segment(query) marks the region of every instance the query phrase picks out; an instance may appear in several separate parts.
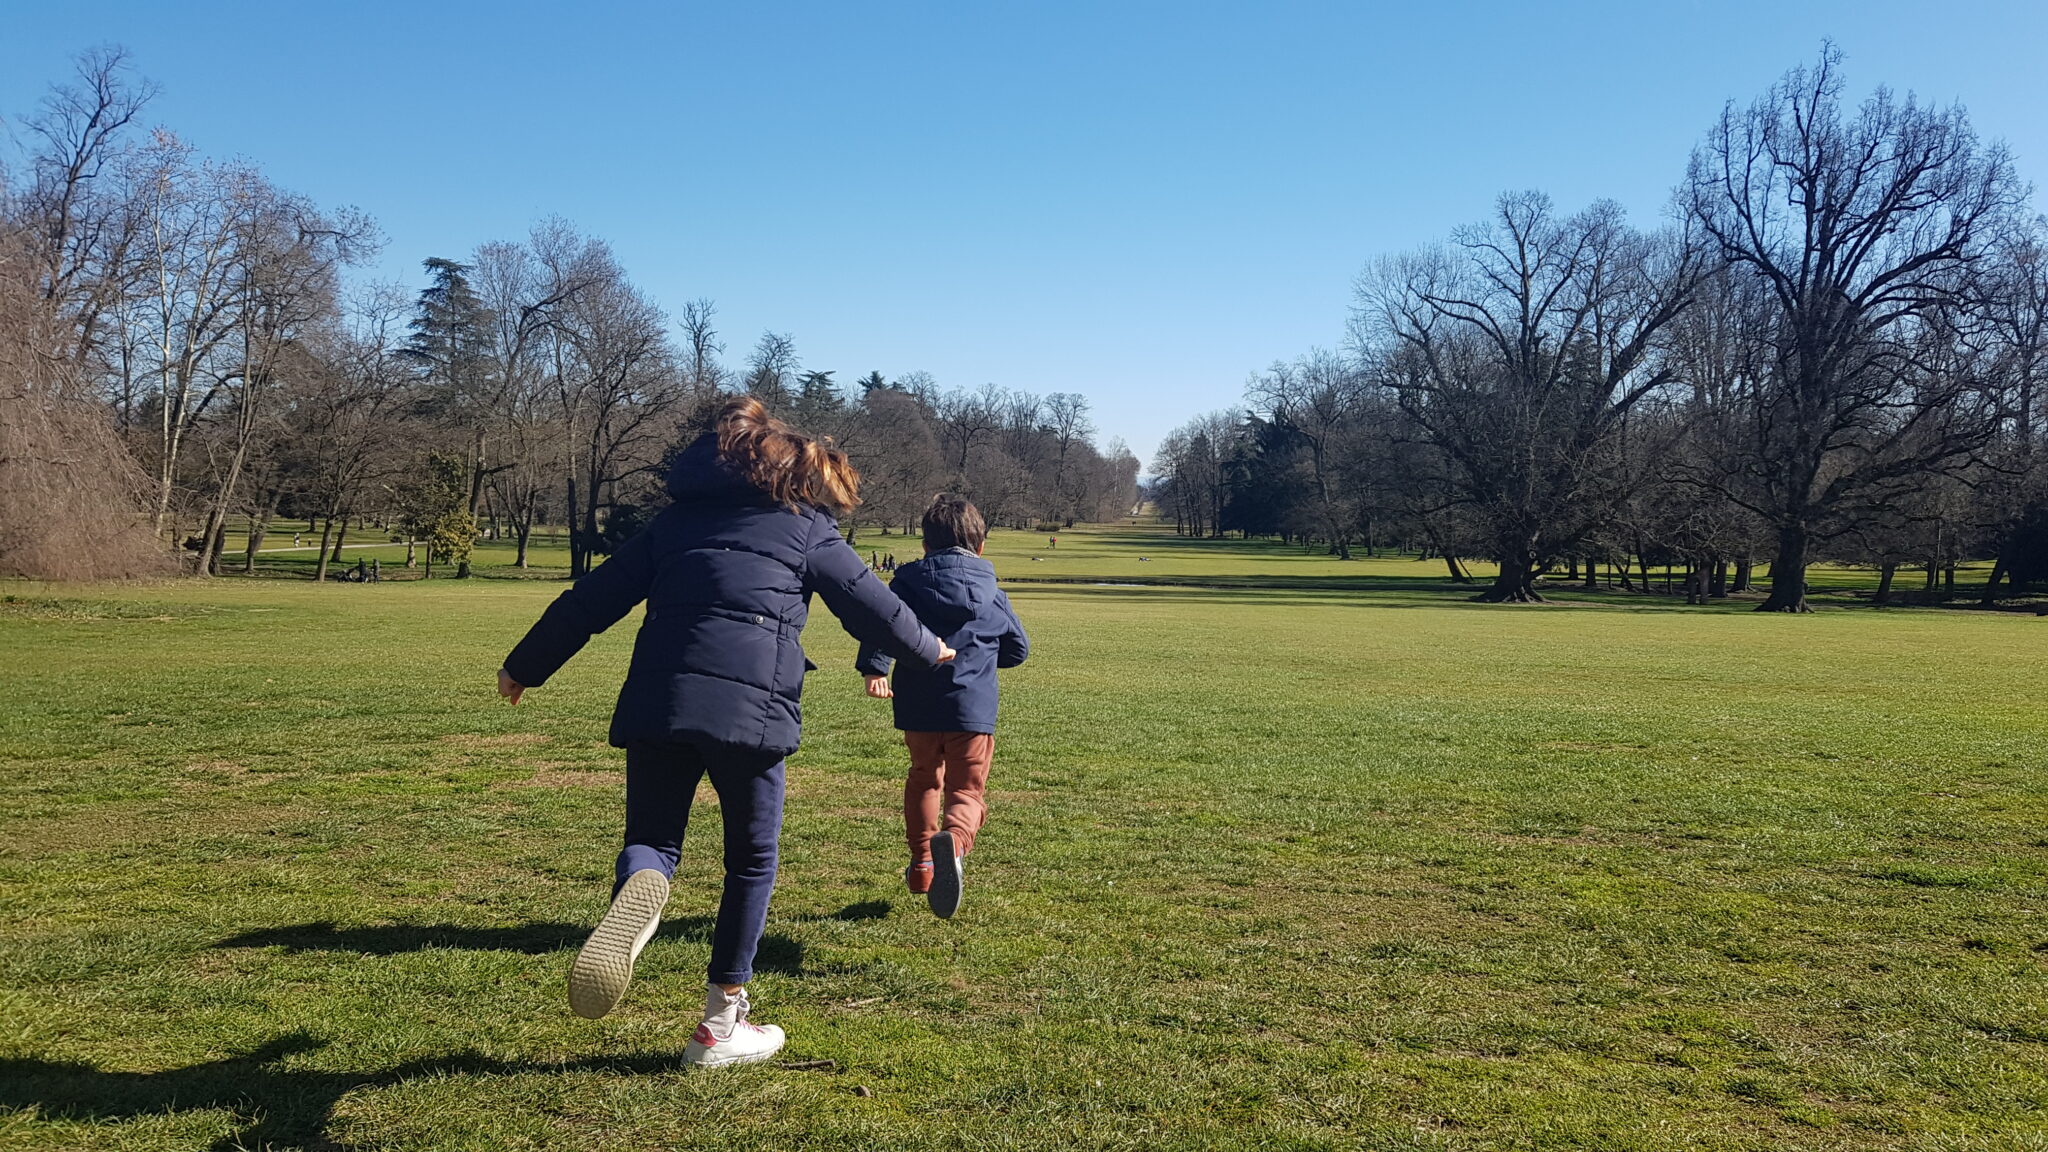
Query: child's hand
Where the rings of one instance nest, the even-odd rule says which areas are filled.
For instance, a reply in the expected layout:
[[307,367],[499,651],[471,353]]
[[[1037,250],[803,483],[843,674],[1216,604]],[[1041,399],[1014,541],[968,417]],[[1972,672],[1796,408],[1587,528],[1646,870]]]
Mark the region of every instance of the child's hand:
[[893,690],[888,677],[879,675],[866,675],[866,695],[880,699],[893,699]]
[[498,672],[498,694],[502,697],[508,699],[511,704],[516,705],[520,702],[525,687],[514,680],[502,667]]
[[942,640],[939,643],[939,652],[936,662],[942,664],[952,661],[958,653]]

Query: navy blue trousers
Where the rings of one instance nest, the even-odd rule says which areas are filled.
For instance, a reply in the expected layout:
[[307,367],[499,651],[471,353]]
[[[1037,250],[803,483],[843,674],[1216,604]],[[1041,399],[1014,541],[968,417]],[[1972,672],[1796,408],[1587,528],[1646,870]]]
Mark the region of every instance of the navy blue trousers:
[[723,823],[724,886],[713,934],[707,978],[715,984],[741,984],[751,979],[754,959],[763,933],[778,865],[778,840],[784,805],[784,763],[779,757],[709,744],[639,745],[627,749],[625,845],[616,864],[617,885],[639,869],[654,868],[671,877],[675,873],[698,782],[708,775],[719,800]]

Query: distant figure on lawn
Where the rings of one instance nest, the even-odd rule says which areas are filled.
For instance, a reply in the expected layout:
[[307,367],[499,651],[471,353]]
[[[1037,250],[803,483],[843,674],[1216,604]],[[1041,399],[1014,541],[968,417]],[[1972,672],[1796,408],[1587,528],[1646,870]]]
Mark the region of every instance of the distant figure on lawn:
[[626,992],[637,957],[659,926],[698,782],[708,774],[723,815],[725,882],[713,934],[704,1015],[685,1050],[686,1062],[728,1066],[767,1059],[785,1043],[781,1028],[750,1024],[747,991],[775,880],[784,797],[784,758],[800,744],[800,686],[809,664],[798,644],[814,592],[858,640],[921,666],[953,660],[954,651],[923,627],[840,536],[834,516],[856,505],[858,476],[842,452],[793,431],[748,396],[726,403],[709,433],[680,453],[667,480],[673,503],[601,565],[559,596],[504,661],[498,692],[516,704],[525,688],[539,686],[588,641],[644,600],[648,606],[611,724],[610,743],[626,750],[625,846],[617,859],[612,904],[571,966],[568,991],[572,1010],[588,1019],[606,1015]]
[[879,646],[864,643],[856,660],[869,696],[893,700],[894,723],[903,733],[910,761],[903,802],[909,861],[904,878],[911,893],[927,895],[932,912],[949,919],[959,907],[963,888],[962,863],[986,817],[985,791],[992,761],[998,698],[996,670],[1021,665],[1028,655],[1028,637],[983,555],[986,522],[973,504],[958,495],[940,494],[922,516],[924,558],[904,565],[890,588],[957,653],[955,661],[932,667],[904,665],[890,683],[891,659]]

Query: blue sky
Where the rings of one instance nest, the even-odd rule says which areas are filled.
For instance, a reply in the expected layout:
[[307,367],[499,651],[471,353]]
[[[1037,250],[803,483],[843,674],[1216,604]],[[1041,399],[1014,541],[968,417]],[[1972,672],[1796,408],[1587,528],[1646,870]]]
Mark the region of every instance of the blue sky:
[[1981,134],[2008,140],[2030,178],[2048,172],[2048,89],[2040,78],[2048,4],[1988,3],[1942,9],[1907,3],[1196,3],[880,4],[156,3],[40,4],[8,15],[0,42],[0,114],[19,117],[83,46],[119,42],[164,90],[150,115],[209,153],[255,159],[283,186],[375,215],[389,241],[367,276],[417,282],[419,260],[521,235],[536,218],[556,213],[611,242],[632,274],[671,310],[699,295],[716,299],[733,361],[767,328],[793,333],[806,365],[856,375],[926,369],[944,384],[1087,393],[1105,435],[1122,435],[1142,455],[1187,415],[1236,402],[1249,372],[1341,336],[1353,277],[1374,255],[1426,242],[1481,214],[1502,189],[1540,187],[1569,208],[1606,195],[1649,223],[1663,210],[1691,146],[1731,96],[1745,102],[1832,37],[1844,48],[1852,91],[1879,83],[1969,105]]

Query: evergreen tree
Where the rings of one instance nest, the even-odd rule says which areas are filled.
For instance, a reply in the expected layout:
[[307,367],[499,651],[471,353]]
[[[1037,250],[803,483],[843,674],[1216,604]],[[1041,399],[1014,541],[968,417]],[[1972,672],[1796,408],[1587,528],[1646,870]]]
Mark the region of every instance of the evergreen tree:
[[808,371],[801,376],[793,413],[797,425],[816,434],[827,434],[831,432],[836,419],[845,410],[845,402],[834,385],[831,371]]
[[[400,354],[420,368],[430,411],[466,431],[469,443],[464,510],[473,522],[482,496],[487,467],[484,455],[494,376],[490,354],[491,313],[468,282],[470,266],[436,256],[423,261],[431,282],[419,295],[416,314],[409,325],[412,334]],[[458,561],[458,578],[468,577],[470,567],[466,551]]]

